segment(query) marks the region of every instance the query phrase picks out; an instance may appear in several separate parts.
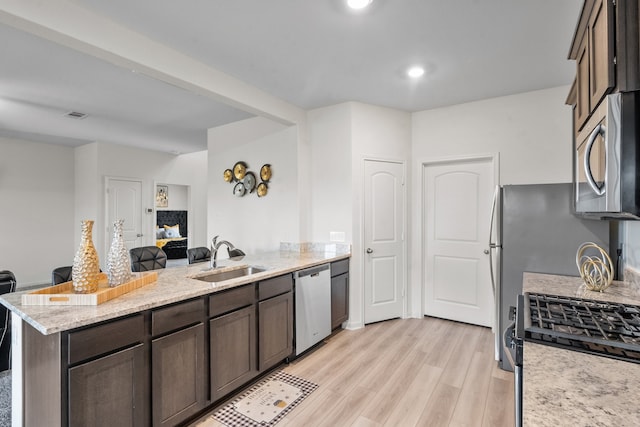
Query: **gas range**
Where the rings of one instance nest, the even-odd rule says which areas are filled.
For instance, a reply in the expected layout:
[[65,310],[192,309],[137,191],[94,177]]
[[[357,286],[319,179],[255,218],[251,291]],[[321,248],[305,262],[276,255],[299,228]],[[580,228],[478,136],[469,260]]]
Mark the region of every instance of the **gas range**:
[[640,363],[640,307],[638,306],[571,297],[532,293],[526,293],[519,305],[517,314],[522,316],[516,335],[527,341],[633,362]]

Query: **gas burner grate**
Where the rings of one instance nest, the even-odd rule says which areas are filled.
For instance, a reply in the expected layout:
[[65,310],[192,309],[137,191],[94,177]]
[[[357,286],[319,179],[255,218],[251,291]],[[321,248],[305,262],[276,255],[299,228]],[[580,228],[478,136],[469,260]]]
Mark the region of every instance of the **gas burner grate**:
[[631,305],[552,295],[529,293],[528,298],[529,321],[527,321],[526,336],[531,341],[536,341],[548,344],[634,361],[640,363],[640,307]]

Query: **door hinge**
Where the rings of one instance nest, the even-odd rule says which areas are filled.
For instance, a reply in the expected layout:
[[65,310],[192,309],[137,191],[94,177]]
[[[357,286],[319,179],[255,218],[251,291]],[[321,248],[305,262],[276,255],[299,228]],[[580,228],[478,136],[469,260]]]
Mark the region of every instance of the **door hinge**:
[[616,65],[617,65],[617,56],[614,56],[613,59],[613,64]]

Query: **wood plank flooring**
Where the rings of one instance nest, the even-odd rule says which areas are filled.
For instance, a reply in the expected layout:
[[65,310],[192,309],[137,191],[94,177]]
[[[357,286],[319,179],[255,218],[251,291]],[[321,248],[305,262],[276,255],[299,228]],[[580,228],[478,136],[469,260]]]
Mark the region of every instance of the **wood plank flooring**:
[[[370,325],[355,331],[341,331],[332,336],[318,349],[284,367],[284,371],[319,384],[319,388],[276,425],[279,427],[338,426],[342,427],[419,426],[514,426],[513,374],[500,370],[494,360],[493,337],[491,329],[434,318],[398,319]],[[220,423],[205,416],[191,427],[223,427]]]

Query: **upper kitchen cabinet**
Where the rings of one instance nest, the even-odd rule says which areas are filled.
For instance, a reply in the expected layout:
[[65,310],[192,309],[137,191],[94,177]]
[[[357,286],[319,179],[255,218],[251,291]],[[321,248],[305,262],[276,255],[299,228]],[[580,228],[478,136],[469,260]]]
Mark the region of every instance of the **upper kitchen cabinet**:
[[597,106],[603,97],[615,87],[615,26],[614,21],[615,13],[613,0],[588,0],[584,3],[570,50],[569,58],[576,60],[577,69],[576,80],[576,87],[577,93],[575,110],[576,128],[581,129],[591,113]]
[[569,59],[576,60],[576,77],[575,88],[571,88],[575,96],[569,96],[568,104],[574,105],[575,132],[580,130],[605,96],[613,90],[627,91],[640,89],[638,40],[638,0],[585,0],[570,48]]

